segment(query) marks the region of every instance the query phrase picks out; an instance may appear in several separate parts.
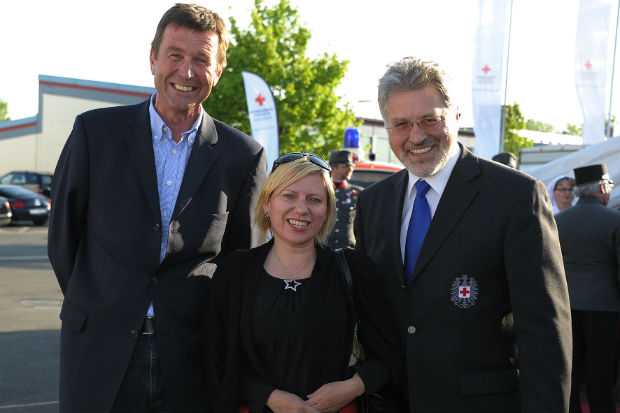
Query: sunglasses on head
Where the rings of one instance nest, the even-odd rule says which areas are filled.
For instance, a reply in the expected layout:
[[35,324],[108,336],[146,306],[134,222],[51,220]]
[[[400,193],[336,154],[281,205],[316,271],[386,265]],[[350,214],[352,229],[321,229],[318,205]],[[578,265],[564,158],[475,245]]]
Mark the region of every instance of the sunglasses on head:
[[273,164],[272,171],[276,169],[277,166],[294,161],[298,160],[306,156],[308,160],[314,164],[330,172],[332,171],[331,167],[326,161],[315,155],[310,153],[300,152],[292,152],[280,156],[275,160]]

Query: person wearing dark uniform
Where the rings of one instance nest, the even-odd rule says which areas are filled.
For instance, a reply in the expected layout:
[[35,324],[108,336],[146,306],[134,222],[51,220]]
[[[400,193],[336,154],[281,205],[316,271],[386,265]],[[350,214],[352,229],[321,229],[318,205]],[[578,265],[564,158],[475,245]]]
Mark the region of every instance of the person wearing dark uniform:
[[352,152],[344,150],[339,151],[335,151],[330,154],[329,162],[332,169],[332,180],[334,184],[336,199],[336,221],[334,229],[328,238],[328,246],[333,249],[337,249],[351,247],[355,247],[355,239],[353,225],[355,214],[355,210],[358,194],[363,188],[349,183],[354,167]]
[[581,197],[576,205],[555,215],[561,246],[568,286],[572,319],[573,345],[573,370],[569,412],[581,412],[580,385],[585,381],[588,403],[592,412],[614,412],[614,386],[616,374],[620,312],[619,248],[620,212],[607,207],[613,183],[609,178],[605,164],[597,164],[574,169],[576,185],[575,195]]

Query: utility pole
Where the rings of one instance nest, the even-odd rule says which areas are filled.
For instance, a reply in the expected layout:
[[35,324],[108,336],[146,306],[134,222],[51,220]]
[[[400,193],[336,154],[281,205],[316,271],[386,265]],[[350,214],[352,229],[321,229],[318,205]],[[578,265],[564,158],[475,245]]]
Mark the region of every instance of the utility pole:
[[617,9],[616,32],[614,43],[614,48],[612,62],[610,93],[609,109],[607,121],[607,128],[606,133],[607,137],[611,137],[611,133],[612,127],[611,119],[613,90],[614,80],[615,66],[616,54],[618,39],[618,26],[620,22],[620,0],[619,0]]
[[502,108],[501,112],[500,133],[500,140],[499,153],[504,152],[505,128],[506,110],[507,90],[508,80],[509,60],[510,50],[511,32],[512,16],[513,4],[513,0],[510,0],[509,26],[508,31],[507,51],[506,62],[506,74],[504,92],[504,96]]

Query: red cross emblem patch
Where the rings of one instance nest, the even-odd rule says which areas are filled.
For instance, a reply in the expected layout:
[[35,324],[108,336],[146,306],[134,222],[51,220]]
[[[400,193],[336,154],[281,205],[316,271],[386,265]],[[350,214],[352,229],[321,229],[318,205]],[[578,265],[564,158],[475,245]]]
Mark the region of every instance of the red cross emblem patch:
[[466,309],[475,305],[478,295],[479,290],[477,281],[474,278],[467,275],[463,275],[456,277],[451,286],[450,294],[450,298],[453,304],[459,308]]

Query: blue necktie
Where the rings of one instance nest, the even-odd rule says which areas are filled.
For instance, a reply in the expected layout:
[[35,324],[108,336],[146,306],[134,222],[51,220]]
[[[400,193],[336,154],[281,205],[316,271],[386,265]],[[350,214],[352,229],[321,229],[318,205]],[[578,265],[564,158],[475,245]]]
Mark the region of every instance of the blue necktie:
[[431,186],[425,180],[419,180],[416,184],[416,194],[408,229],[405,247],[405,258],[404,263],[406,282],[408,286],[411,282],[415,266],[431,221],[430,207],[425,196]]

